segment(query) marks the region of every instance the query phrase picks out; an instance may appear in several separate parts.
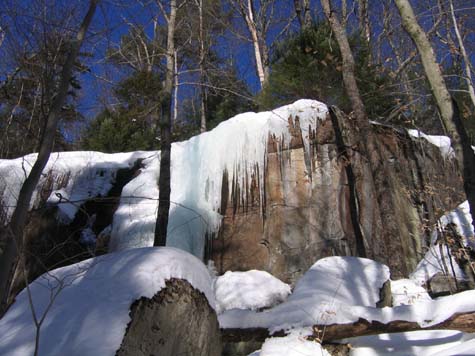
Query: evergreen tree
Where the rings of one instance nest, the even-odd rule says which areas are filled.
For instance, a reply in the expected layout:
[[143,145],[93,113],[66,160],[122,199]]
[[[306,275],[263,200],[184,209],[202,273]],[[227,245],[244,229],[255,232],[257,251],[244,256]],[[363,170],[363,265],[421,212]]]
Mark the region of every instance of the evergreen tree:
[[121,104],[114,111],[107,109],[103,110],[90,124],[84,134],[83,148],[86,149],[107,152],[118,152],[140,150],[150,150],[159,148],[159,143],[156,138],[158,125],[156,111],[159,104],[161,88],[161,77],[153,72],[134,72],[131,76],[123,80],[115,91],[115,95]]
[[[299,33],[292,35],[278,44],[272,58],[271,73],[267,84],[258,99],[261,108],[268,109],[294,101],[301,98],[316,99],[331,105],[336,105],[346,111],[351,111],[351,107],[343,85],[342,76],[342,62],[339,48],[327,23],[319,23]],[[349,38],[355,56],[356,74],[364,103],[371,119],[388,116],[393,106],[393,100],[386,89],[389,82],[388,78],[380,68],[369,64],[370,51],[366,41],[360,39],[359,35],[354,35]]]

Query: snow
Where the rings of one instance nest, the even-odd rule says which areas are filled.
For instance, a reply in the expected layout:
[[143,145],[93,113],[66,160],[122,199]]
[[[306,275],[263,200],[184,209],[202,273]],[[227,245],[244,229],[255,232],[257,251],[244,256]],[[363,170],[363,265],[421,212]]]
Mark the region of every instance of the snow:
[[432,300],[426,290],[414,281],[410,279],[399,279],[401,280],[391,281],[391,289],[393,306],[406,305],[411,305],[420,302],[428,301]]
[[475,245],[474,230],[472,223],[472,218],[470,213],[470,209],[468,201],[465,201],[452,211],[446,214],[439,219],[440,224],[443,229],[446,226],[450,223],[454,224],[457,231],[460,236],[464,237],[464,242],[473,249],[475,249]]
[[352,347],[350,354],[352,356],[373,356],[390,354],[396,356],[411,356],[430,355],[437,356],[442,355],[446,356],[451,355],[475,355],[475,335],[465,334],[459,331],[447,330],[424,330],[411,332],[375,335],[352,338],[341,340],[342,343],[349,343]]
[[409,135],[413,137],[418,139],[422,138],[426,140],[430,143],[438,147],[442,155],[447,158],[452,158],[454,155],[453,149],[451,147],[451,142],[450,138],[446,136],[432,135],[427,135],[422,132],[418,130],[412,129],[407,129]]
[[273,306],[284,301],[291,292],[290,286],[284,283],[267,272],[254,270],[243,272],[233,272],[229,271],[216,279],[214,286],[217,310],[218,314],[233,308],[255,310]]
[[[182,142],[172,144],[171,183],[171,205],[167,235],[167,246],[177,247],[202,258],[204,254],[204,237],[206,232],[209,236],[219,229],[222,217],[218,212],[221,204],[222,182],[223,173],[227,172],[229,181],[236,179],[242,188],[251,181],[253,172],[258,172],[260,181],[263,181],[267,144],[270,134],[282,140],[280,150],[290,145],[289,117],[299,117],[305,148],[309,148],[309,128],[315,129],[321,120],[326,118],[328,110],[325,104],[312,100],[300,100],[292,104],[267,112],[241,114],[221,123],[213,130]],[[129,183],[122,192],[121,204],[114,217],[114,223],[110,246],[115,251],[152,245],[157,202],[152,200],[158,197],[157,183],[159,172],[159,153],[144,162],[142,173]],[[144,198],[129,198],[134,195]]]
[[[465,280],[466,278],[464,273],[454,258],[448,253],[446,245],[436,245],[430,247],[423,258],[418,264],[415,270],[408,276],[417,283],[422,286],[429,280],[438,273],[442,273],[446,275],[453,275],[452,268],[453,267],[455,273],[455,277],[460,280]],[[444,264],[449,268],[449,272],[445,270]]]
[[[215,307],[213,292],[211,286],[212,280],[204,264],[195,257],[185,252],[172,248],[141,248],[101,256],[52,271],[40,277],[32,283],[30,287],[37,316],[41,317],[50,303],[52,295],[57,294],[41,328],[40,355],[114,355],[120,345],[130,319],[129,314],[130,305],[142,296],[150,298],[165,286],[165,281],[174,278],[185,279],[206,295],[211,306]],[[25,289],[17,297],[16,301],[0,321],[0,355],[33,355],[35,330]]]
[[[137,159],[144,157],[148,153],[142,152],[107,154],[96,152],[81,151],[73,152],[52,153],[43,173],[38,186],[33,195],[30,208],[37,207],[40,201],[40,197],[48,187],[48,182],[51,186],[52,192],[45,198],[49,204],[58,204],[60,217],[67,222],[73,219],[81,203],[86,199],[99,196],[104,196],[110,189],[115,179],[115,175],[118,169],[131,167]],[[29,173],[36,159],[37,154],[31,154],[23,157],[11,160],[0,160],[0,189],[1,203],[5,209],[7,224],[13,213],[21,186]]]
[[331,356],[320,344],[315,341],[309,341],[304,337],[311,334],[311,330],[307,329],[295,329],[286,336],[284,337],[273,337],[266,339],[260,350],[253,353],[248,356]]
[[[387,267],[370,260],[351,257],[329,257],[319,261],[299,280],[294,291],[285,302],[265,311],[259,312],[233,309],[225,312],[218,316],[221,328],[267,328],[272,333],[276,331],[315,325],[345,324],[355,322],[360,318],[370,321],[377,321],[385,324],[395,320],[405,320],[418,323],[422,327],[427,327],[435,325],[445,320],[454,314],[475,311],[475,290],[471,290],[434,300],[422,300],[412,305],[401,305],[391,308],[375,308],[374,304],[377,300],[376,293],[377,287],[382,285],[388,275]],[[320,271],[322,279],[318,279],[319,274],[314,271]]]

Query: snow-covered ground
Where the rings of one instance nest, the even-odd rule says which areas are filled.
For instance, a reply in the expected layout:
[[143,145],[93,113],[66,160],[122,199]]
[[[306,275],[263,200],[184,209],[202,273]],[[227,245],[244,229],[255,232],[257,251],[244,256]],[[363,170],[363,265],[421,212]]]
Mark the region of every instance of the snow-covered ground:
[[[215,307],[214,297],[211,285],[212,280],[205,265],[195,257],[183,251],[172,248],[141,248],[105,255],[52,271],[40,277],[32,283],[30,287],[34,309],[38,318],[46,315],[40,334],[40,355],[101,356],[114,355],[120,345],[130,319],[129,314],[130,305],[136,300],[143,296],[150,298],[164,287],[166,280],[173,278],[185,279],[206,295],[211,306]],[[17,297],[14,304],[0,321],[0,356],[22,356],[33,355],[35,343],[35,328],[26,290],[23,290]],[[47,310],[51,303],[51,310]]]
[[[216,310],[212,276],[201,261],[187,252],[168,247],[133,249],[101,256],[49,272],[32,283],[30,288],[35,313],[40,319],[49,307],[40,334],[40,355],[113,355],[120,345],[129,321],[129,308],[133,302],[143,296],[150,298],[165,286],[165,281],[171,278],[185,279],[206,295],[211,306]],[[307,340],[305,336],[310,334],[312,324],[350,323],[362,318],[386,323],[395,320],[415,321],[424,326],[434,325],[457,313],[475,311],[475,290],[437,299],[421,298],[409,305],[402,305],[391,308],[376,308],[375,304],[379,298],[379,289],[390,276],[387,267],[371,260],[351,257],[329,257],[316,262],[301,279],[290,296],[280,304],[264,311],[229,309],[218,315],[222,328],[264,327],[271,331],[288,330],[289,334],[286,338],[269,338],[254,356],[277,356],[326,354],[317,342]],[[401,355],[424,355],[455,347],[469,349],[473,346],[473,335],[449,331],[425,331],[417,333],[391,334],[345,340],[353,345],[354,355],[382,355],[395,349]],[[35,332],[28,296],[25,289],[4,317],[0,321],[0,355],[31,355],[34,348]],[[269,296],[288,289],[268,274],[254,273],[240,273],[224,279],[225,290],[244,289],[260,279],[268,288],[267,293],[243,293],[239,300],[240,306],[265,305],[269,300]],[[410,292],[412,287],[407,283],[402,283]],[[222,295],[218,295],[218,300],[223,303]]]

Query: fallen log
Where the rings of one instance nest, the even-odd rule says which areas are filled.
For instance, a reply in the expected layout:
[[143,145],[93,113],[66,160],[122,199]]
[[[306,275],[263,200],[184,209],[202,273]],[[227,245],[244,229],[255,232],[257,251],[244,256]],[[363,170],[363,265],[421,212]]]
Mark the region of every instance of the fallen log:
[[[370,321],[360,318],[357,322],[345,324],[319,325],[313,325],[314,334],[308,338],[324,343],[345,338],[369,335],[389,333],[405,332],[423,330],[435,330],[444,329],[457,330],[465,332],[475,332],[475,311],[468,313],[458,313],[454,315],[442,322],[428,327],[421,327],[417,322],[413,322],[401,320],[396,320],[385,324],[377,321]],[[249,328],[245,329],[221,329],[222,337],[224,342],[263,341],[269,337],[281,337],[287,335],[284,330],[277,331],[271,335],[267,328]]]

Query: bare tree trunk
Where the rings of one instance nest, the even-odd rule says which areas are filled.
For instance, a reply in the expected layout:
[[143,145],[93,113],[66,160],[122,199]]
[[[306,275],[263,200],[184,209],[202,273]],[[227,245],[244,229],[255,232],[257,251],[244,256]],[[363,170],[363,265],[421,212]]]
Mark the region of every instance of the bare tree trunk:
[[347,0],[341,0],[341,8],[342,20],[341,22],[343,27],[346,29],[347,22],[348,16],[348,7]]
[[346,33],[337,16],[336,12],[331,9],[330,2],[329,0],[321,0],[322,7],[331,27],[339,46],[342,57],[342,72],[344,84],[354,112],[359,123],[364,127],[369,127],[366,111],[360,94],[355,75],[355,63]]
[[197,2],[199,13],[199,40],[200,44],[199,51],[199,60],[200,82],[200,106],[201,104],[200,113],[200,133],[206,132],[207,128],[206,98],[205,77],[205,48],[204,27],[203,8],[204,4],[203,0],[197,0]]
[[[374,141],[367,117],[366,111],[357,84],[355,74],[355,63],[345,30],[341,24],[335,12],[331,8],[329,0],[321,0],[321,4],[339,46],[343,61],[342,68],[343,81],[356,119],[363,136],[367,139],[368,145],[371,145]],[[353,221],[355,231],[360,231],[360,238],[356,239],[356,248],[358,256],[362,257],[366,257],[365,238],[363,230],[358,221]],[[370,153],[378,151],[371,146],[367,148]],[[355,191],[355,206],[358,206],[357,200],[359,200]]]
[[258,35],[258,30],[254,18],[253,0],[247,0],[247,13],[245,16],[247,25],[250,32],[253,45],[256,64],[256,69],[259,79],[262,88],[267,79],[266,74],[264,68],[264,62],[262,54],[260,45],[261,41]]
[[23,252],[23,230],[26,224],[29,207],[32,196],[40,178],[41,174],[49,159],[50,154],[52,150],[57,127],[61,114],[61,110],[66,100],[67,96],[74,64],[79,52],[90,24],[94,15],[99,0],[91,0],[89,4],[89,8],[82,22],[75,39],[71,42],[70,51],[63,66],[57,95],[53,102],[46,121],[46,125],[41,142],[37,158],[28,176],[23,184],[19,194],[16,207],[14,211],[8,227],[11,234],[8,239],[6,249],[0,261],[0,315],[3,315],[9,303],[10,284],[18,258],[18,254]]
[[420,54],[425,73],[430,84],[431,90],[435,98],[443,124],[447,132],[451,139],[451,145],[454,151],[457,162],[459,166],[463,171],[464,185],[465,192],[470,206],[470,210],[474,225],[475,227],[475,157],[469,141],[468,136],[462,123],[457,109],[453,104],[452,98],[444,81],[441,69],[437,61],[427,35],[418,23],[409,0],[395,0],[395,3],[401,15],[403,26],[414,42]]
[[465,78],[472,103],[475,109],[475,93],[470,65],[470,60],[465,48],[461,34],[457,22],[453,4],[453,0],[449,0],[449,3],[451,15],[455,32],[460,49],[464,61],[465,67],[465,73],[466,77]]
[[171,170],[171,130],[172,124],[171,120],[172,100],[175,74],[175,33],[177,9],[177,0],[170,0],[170,12],[166,19],[168,28],[167,39],[166,64],[166,74],[163,95],[161,102],[161,110],[160,131],[161,143],[160,164],[159,187],[159,201],[155,233],[154,246],[166,246],[167,231],[170,205],[171,186],[170,188]]
[[255,19],[255,13],[254,0],[232,0],[233,5],[240,13],[245,22],[250,34],[250,40],[252,43],[254,51],[254,57],[256,64],[256,72],[262,89],[267,80],[269,72],[268,63],[269,54],[268,49],[265,43],[265,32],[264,28],[258,29],[258,20],[261,24],[266,21],[265,16],[265,8],[263,11],[262,6],[267,7],[271,2],[266,3],[260,2],[261,7],[259,14],[262,18]]
[[359,28],[361,36],[365,39],[368,44],[370,43],[371,37],[371,30],[369,18],[369,15],[368,0],[358,0],[358,12]]
[[174,91],[173,98],[173,115],[171,121],[172,123],[172,127],[177,124],[178,112],[178,94],[179,86],[178,67],[178,63],[177,52],[175,49],[174,56],[174,82],[173,93]]
[[310,4],[310,0],[303,0],[303,14],[304,24],[304,28],[308,28],[312,25],[311,8]]

